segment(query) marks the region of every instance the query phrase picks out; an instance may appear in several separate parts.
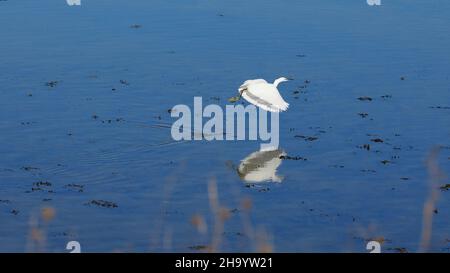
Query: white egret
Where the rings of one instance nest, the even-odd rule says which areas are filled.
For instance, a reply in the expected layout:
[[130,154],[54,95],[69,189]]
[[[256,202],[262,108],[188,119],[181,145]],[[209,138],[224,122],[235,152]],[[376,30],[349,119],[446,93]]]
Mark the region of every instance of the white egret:
[[247,80],[239,87],[239,91],[240,95],[238,99],[242,97],[249,102],[267,111],[274,112],[279,112],[287,110],[289,104],[283,99],[278,90],[278,85],[282,82],[288,81],[289,79],[285,77],[280,77],[272,83],[268,83],[266,80],[262,79]]

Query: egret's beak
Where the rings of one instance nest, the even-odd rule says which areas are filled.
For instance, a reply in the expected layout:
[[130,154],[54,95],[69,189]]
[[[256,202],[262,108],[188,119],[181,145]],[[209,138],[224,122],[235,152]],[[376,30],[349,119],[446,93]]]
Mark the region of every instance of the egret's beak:
[[288,79],[289,81],[294,80],[294,79],[290,77],[286,77],[287,81]]

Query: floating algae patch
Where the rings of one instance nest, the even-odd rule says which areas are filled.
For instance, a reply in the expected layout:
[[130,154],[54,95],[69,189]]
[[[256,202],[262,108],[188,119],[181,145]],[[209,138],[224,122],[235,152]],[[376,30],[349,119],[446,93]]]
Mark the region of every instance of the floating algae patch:
[[109,208],[116,208],[119,206],[115,203],[110,201],[100,200],[92,200],[84,205],[92,205],[100,207]]

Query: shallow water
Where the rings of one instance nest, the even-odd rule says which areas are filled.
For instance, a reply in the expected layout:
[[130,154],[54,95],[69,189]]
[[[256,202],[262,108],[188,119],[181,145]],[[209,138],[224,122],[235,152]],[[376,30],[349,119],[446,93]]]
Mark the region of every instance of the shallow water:
[[[443,173],[450,174],[450,72],[450,3],[444,0],[426,1],[413,0],[395,1],[383,0],[380,7],[369,6],[364,0],[341,1],[311,0],[255,1],[128,1],[82,0],[82,6],[68,6],[65,1],[7,1],[0,1],[0,242],[0,252],[44,251],[64,252],[67,241],[79,240],[83,251],[202,251],[219,237],[219,251],[255,251],[266,245],[275,252],[365,252],[366,240],[383,237],[382,251],[417,251],[421,237],[423,207],[430,190],[426,159],[433,147],[441,145],[438,164]],[[167,111],[177,104],[193,105],[193,96],[202,96],[204,101],[225,106],[244,80],[254,78],[273,79],[283,75],[296,80],[280,85],[281,93],[290,104],[289,111],[280,114],[280,147],[288,156],[307,158],[303,160],[282,159],[277,171],[282,183],[245,183],[235,170],[242,160],[259,150],[259,141],[196,141],[173,143],[169,129],[157,124],[171,125],[174,120]],[[449,252],[450,191],[440,191],[433,222],[430,252]],[[214,219],[208,194],[216,182],[220,204],[230,212],[223,228],[213,235]],[[196,214],[206,219],[207,233],[199,234],[191,221]],[[40,208],[53,207],[57,215],[49,221],[41,220]],[[104,207],[91,204],[92,199],[112,202],[118,207]],[[241,208],[242,200],[251,200],[251,210]],[[436,181],[440,185],[450,182],[445,178]],[[363,144],[370,144],[370,150],[362,148]],[[51,183],[35,185],[39,180]]]

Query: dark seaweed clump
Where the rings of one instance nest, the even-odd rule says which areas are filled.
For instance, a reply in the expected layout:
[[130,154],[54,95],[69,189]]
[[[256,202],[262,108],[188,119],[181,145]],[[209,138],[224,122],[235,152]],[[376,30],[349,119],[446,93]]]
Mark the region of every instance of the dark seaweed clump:
[[102,200],[92,200],[89,202],[85,204],[88,205],[93,205],[101,207],[110,208],[116,208],[119,206],[116,203],[108,201]]

